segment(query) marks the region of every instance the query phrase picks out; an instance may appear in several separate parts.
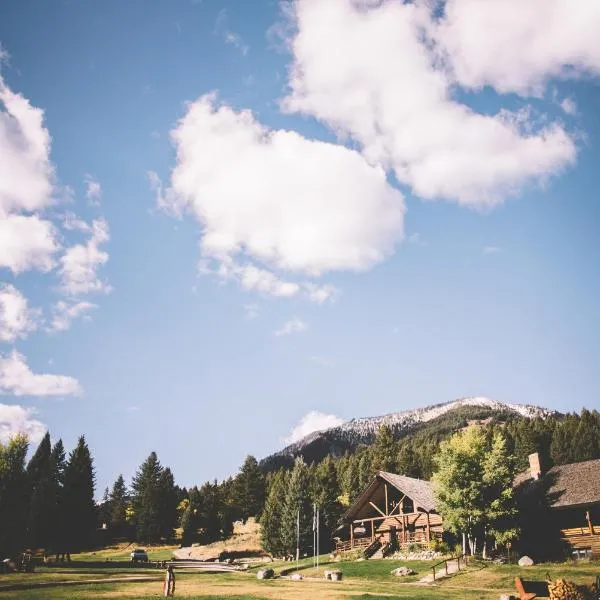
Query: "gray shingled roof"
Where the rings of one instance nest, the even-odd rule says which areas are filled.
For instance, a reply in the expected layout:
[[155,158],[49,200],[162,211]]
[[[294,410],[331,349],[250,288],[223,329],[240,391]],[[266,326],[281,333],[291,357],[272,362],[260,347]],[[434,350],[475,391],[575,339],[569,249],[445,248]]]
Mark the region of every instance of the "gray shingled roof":
[[416,505],[428,511],[435,510],[436,506],[435,498],[432,484],[428,481],[408,477],[381,471],[377,474],[414,501]]
[[343,516],[344,519],[348,518],[365,503],[365,498],[370,496],[377,485],[379,478],[383,479],[413,500],[416,505],[428,512],[436,510],[434,492],[430,482],[399,475],[382,471],[379,471],[370,484],[359,496],[347,510]]
[[[542,485],[546,481],[549,485],[547,495],[551,500],[551,507],[556,508],[600,503],[600,459],[552,467],[535,485]],[[515,482],[517,486],[525,484],[529,487],[533,482],[528,471],[517,476]]]

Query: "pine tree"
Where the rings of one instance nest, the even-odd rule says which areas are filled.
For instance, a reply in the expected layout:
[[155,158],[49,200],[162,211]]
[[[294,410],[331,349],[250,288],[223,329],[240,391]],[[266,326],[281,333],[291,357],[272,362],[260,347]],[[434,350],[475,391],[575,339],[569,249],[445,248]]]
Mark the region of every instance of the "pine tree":
[[299,541],[301,554],[307,551],[312,544],[312,520],[313,510],[308,493],[309,489],[308,469],[302,458],[296,458],[295,462],[287,483],[287,488],[285,493],[281,518],[281,540],[284,552],[290,556],[296,555],[297,539],[297,530],[298,518],[300,522],[300,530]]
[[151,452],[134,476],[132,483],[132,506],[135,517],[136,537],[138,541],[150,544],[159,540],[161,532],[160,519],[161,504],[159,483],[163,469],[155,452]]
[[109,497],[110,501],[110,507],[109,524],[115,536],[123,536],[127,529],[127,517],[128,497],[127,490],[123,476],[119,475],[114,483]]
[[27,510],[28,480],[25,468],[25,460],[28,448],[27,438],[23,435],[16,435],[8,440],[6,444],[0,443],[0,557],[14,557],[22,548],[24,543],[27,523]]
[[172,539],[175,527],[177,526],[177,495],[174,482],[174,478],[170,469],[167,467],[161,472],[158,483],[160,505],[159,506],[159,515],[160,535],[168,540]]
[[319,529],[320,549],[325,552],[331,550],[333,535],[343,510],[338,498],[341,492],[338,482],[336,469],[334,461],[331,456],[328,456],[318,465],[315,471],[315,481],[313,497],[312,499],[319,509]]
[[64,513],[63,500],[64,479],[66,463],[66,456],[63,443],[60,438],[52,448],[51,459],[53,472],[52,481],[51,503],[52,505],[51,530],[51,541],[50,546],[54,553],[58,553],[59,549],[63,548],[65,544],[64,535],[66,516]]
[[63,495],[64,514],[66,519],[65,524],[65,538],[66,550],[69,554],[89,547],[94,542],[97,518],[96,506],[94,500],[95,478],[92,458],[84,436],[81,436],[74,450],[70,453],[68,462],[65,468]]
[[282,528],[281,526],[285,493],[286,493],[289,474],[284,470],[280,470],[270,474],[267,487],[267,496],[264,508],[260,518],[261,530],[261,542],[264,549],[274,557],[283,557],[285,553],[282,538]]
[[239,472],[234,481],[234,490],[233,490],[235,501],[240,510],[240,515],[244,522],[251,516],[259,517],[263,507],[265,499],[265,483],[263,474],[260,469],[257,461],[255,457],[249,455],[246,458]]
[[49,431],[47,432],[38,446],[27,467],[27,474],[29,481],[29,509],[27,529],[27,541],[29,546],[33,548],[48,548],[51,542],[53,532],[54,484],[54,472],[52,456],[52,450]]
[[372,462],[371,467],[373,473],[380,471],[395,472],[397,465],[398,446],[395,440],[391,428],[383,424],[380,428],[371,451]]

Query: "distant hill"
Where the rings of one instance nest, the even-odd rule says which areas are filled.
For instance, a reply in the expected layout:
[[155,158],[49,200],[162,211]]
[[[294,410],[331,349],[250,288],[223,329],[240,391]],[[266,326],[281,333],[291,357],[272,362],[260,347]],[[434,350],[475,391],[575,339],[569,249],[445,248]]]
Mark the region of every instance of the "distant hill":
[[302,456],[306,462],[318,462],[328,455],[339,456],[355,450],[361,446],[372,444],[381,426],[388,425],[397,439],[402,439],[429,429],[443,435],[451,433],[467,425],[469,421],[495,420],[504,421],[513,417],[535,418],[539,417],[544,418],[557,413],[538,406],[505,403],[482,397],[470,397],[421,408],[378,416],[352,419],[332,428],[312,433],[298,441],[267,457],[261,461],[261,466],[267,471],[290,465],[295,457]]

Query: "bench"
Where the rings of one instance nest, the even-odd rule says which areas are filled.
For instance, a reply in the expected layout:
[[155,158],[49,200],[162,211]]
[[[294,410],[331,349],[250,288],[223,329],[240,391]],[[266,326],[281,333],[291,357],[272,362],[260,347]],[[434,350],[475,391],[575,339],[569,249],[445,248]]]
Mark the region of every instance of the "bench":
[[515,577],[515,587],[519,595],[519,600],[532,600],[538,597],[549,597],[548,585],[546,582],[532,581],[525,581],[520,577]]

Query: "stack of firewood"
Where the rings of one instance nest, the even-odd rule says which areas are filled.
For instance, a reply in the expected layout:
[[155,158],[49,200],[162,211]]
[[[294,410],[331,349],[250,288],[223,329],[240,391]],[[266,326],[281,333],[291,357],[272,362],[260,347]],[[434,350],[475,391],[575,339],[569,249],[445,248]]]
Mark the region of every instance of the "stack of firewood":
[[548,582],[549,594],[550,600],[595,600],[597,596],[595,585],[591,586],[581,586],[561,578]]

